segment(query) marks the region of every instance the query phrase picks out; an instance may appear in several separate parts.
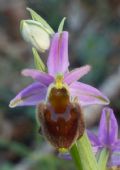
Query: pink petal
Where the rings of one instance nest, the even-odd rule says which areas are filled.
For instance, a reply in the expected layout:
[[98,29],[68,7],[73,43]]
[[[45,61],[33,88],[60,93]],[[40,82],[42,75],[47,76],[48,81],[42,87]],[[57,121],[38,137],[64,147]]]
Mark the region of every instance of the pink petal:
[[19,93],[13,100],[12,99],[9,106],[12,108],[12,107],[21,106],[34,105],[38,104],[41,100],[45,100],[46,95],[47,91],[47,87],[42,84],[41,84],[37,82],[38,83],[34,83],[30,85],[24,89],[20,92]]
[[104,108],[102,112],[102,116],[101,117],[99,129],[98,136],[100,142],[104,145],[108,146],[112,146],[112,144],[113,144],[117,141],[118,131],[118,126],[117,121],[115,117],[112,109],[110,108]]
[[120,152],[118,151],[119,152],[115,151],[117,152],[113,152],[108,161],[108,162],[107,166],[110,167],[116,166],[120,166]]
[[70,87],[70,93],[72,97],[78,97],[80,104],[83,106],[95,104],[100,104],[104,105],[109,104],[109,99],[98,90],[95,88],[89,85],[82,83],[78,82],[74,82],[76,83],[72,83],[69,87]]
[[64,78],[64,82],[67,82],[65,83],[70,84],[78,80],[85,75],[91,70],[91,66],[88,65],[78,68],[75,69],[70,72],[66,73]]
[[49,75],[50,74],[54,76],[57,74],[64,74],[68,69],[69,64],[68,57],[68,32],[65,31],[61,33],[56,33],[53,38],[52,41],[51,47],[50,50],[48,59],[47,63]]
[[43,84],[47,86],[54,81],[54,78],[48,74],[44,72],[38,71],[40,70],[30,69],[25,69],[22,71],[22,75],[27,76],[29,76],[33,78],[33,79],[38,81]]
[[120,152],[120,139],[116,141],[112,147],[113,152],[118,151]]
[[93,153],[96,155],[98,152],[99,154],[99,152],[102,148],[102,146],[99,141],[98,137],[92,132],[89,130],[87,130],[87,134],[92,146]]
[[109,167],[114,166],[120,166],[120,140],[116,140],[118,141],[113,145],[115,146],[112,146],[112,153],[109,159],[108,164]]
[[89,130],[87,130],[87,134],[89,139],[90,139],[92,146],[99,146],[100,144],[98,137],[92,132]]

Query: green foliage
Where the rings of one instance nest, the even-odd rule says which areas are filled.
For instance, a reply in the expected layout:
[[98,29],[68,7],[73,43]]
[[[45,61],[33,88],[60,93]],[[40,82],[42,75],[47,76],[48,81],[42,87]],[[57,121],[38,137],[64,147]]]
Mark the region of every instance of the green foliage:
[[66,19],[66,17],[64,17],[60,23],[59,27],[58,28],[58,32],[62,32],[63,31],[64,23]]
[[47,22],[39,15],[33,10],[29,8],[26,9],[30,12],[30,13],[32,17],[33,20],[37,21],[43,25],[43,27],[45,27],[48,31],[51,35],[52,34],[55,32],[53,30]]
[[35,48],[32,48],[33,53],[34,57],[34,60],[35,68],[41,71],[45,72],[46,70],[46,68],[44,64],[37,51]]
[[100,170],[103,169],[101,170],[106,170],[106,166],[108,159],[109,155],[109,151],[106,149],[102,149],[101,153],[100,153],[98,161],[98,165]]
[[82,163],[80,158],[79,153],[76,142],[72,147],[70,151],[72,157],[78,170],[84,170],[82,166]]
[[86,131],[81,138],[77,141],[77,145],[75,146],[74,144],[73,146],[70,152],[71,152],[72,157],[78,170],[98,170],[98,167],[96,159],[93,152],[92,153],[92,148],[89,140],[87,136]]

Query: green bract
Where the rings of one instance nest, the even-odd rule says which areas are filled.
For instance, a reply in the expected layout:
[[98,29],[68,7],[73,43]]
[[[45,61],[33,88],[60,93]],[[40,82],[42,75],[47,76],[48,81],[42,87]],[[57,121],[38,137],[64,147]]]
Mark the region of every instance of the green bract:
[[29,8],[26,9],[30,12],[30,13],[33,20],[37,21],[42,25],[44,29],[46,29],[49,34],[54,34],[54,31],[46,21],[39,15],[33,10]]
[[58,31],[59,33],[63,31],[64,23],[66,19],[66,17],[64,17],[60,23],[59,28],[58,26]]
[[[41,52],[44,52],[49,49],[50,45],[50,41],[52,36],[54,35],[54,31],[53,30],[47,22],[39,15],[33,10],[29,8],[26,9],[30,12],[32,19],[33,20],[22,20],[20,26],[21,33],[24,39],[25,40],[30,43],[31,43],[31,45]],[[66,18],[64,17],[61,22],[58,29],[58,32],[62,32],[63,30],[64,23]]]
[[38,70],[45,72],[46,70],[46,68],[38,53],[36,49],[34,48],[32,48],[32,51],[34,56],[34,60],[35,68]]

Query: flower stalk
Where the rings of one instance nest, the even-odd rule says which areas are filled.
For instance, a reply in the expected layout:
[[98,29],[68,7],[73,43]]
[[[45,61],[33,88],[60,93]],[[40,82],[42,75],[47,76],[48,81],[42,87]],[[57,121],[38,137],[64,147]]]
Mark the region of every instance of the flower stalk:
[[74,162],[77,169],[80,170],[84,170],[82,164],[79,154],[78,148],[76,143],[75,143],[70,150],[70,153]]
[[103,169],[101,170],[106,170],[106,168],[109,156],[109,151],[108,150],[104,148],[103,150],[102,148],[102,150],[99,157],[98,162],[98,164],[99,170]]
[[80,158],[82,165],[83,169],[86,170],[98,170],[98,167],[96,159],[93,153],[91,145],[86,133],[85,131],[84,134],[77,142],[78,149]]

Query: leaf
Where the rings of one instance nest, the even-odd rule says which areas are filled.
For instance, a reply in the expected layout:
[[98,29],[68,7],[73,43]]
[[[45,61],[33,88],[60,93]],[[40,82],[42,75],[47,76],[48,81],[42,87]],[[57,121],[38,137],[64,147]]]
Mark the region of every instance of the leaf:
[[103,169],[101,170],[106,170],[106,166],[108,159],[109,155],[109,151],[108,150],[104,148],[105,149],[102,149],[101,153],[100,153],[98,161],[98,165],[100,170]]
[[41,71],[45,72],[46,68],[38,53],[36,49],[34,48],[32,48],[32,50],[34,57],[34,62],[36,69],[40,70]]
[[98,167],[96,159],[92,151],[92,147],[86,133],[86,131],[83,136],[77,141],[77,143],[79,154],[81,160],[82,166],[84,170],[98,170]]
[[84,170],[82,166],[82,165],[79,155],[78,149],[76,143],[75,143],[70,150],[70,153],[76,166],[78,170]]
[[47,22],[39,15],[33,10],[31,8],[27,8],[27,9],[30,13],[32,17],[32,19],[39,22],[46,28],[49,33],[50,34],[54,34],[54,31],[53,30]]
[[58,26],[58,31],[60,34],[63,30],[64,25],[66,18],[65,16],[60,23],[59,28]]

